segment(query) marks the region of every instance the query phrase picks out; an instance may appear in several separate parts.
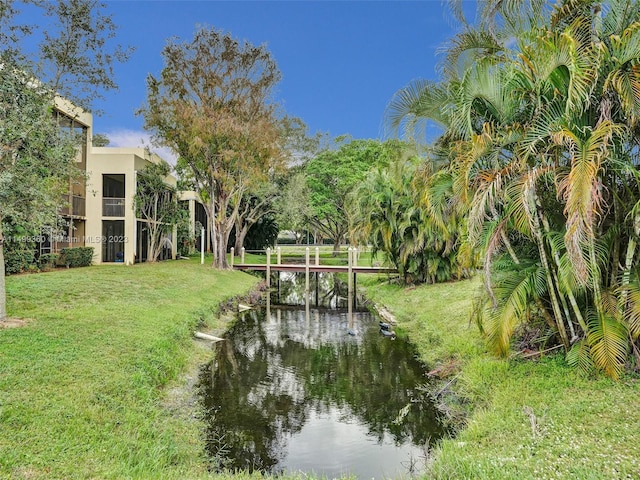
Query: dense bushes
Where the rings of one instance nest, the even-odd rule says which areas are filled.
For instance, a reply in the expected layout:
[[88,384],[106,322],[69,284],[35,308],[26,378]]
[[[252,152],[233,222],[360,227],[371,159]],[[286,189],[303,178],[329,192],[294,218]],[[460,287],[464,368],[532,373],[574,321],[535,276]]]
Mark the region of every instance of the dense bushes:
[[5,270],[6,274],[16,274],[27,270],[30,265],[34,265],[35,259],[35,254],[34,250],[10,250],[5,252],[4,256],[5,260]]
[[352,243],[371,246],[374,255],[380,252],[398,271],[405,283],[433,283],[465,278],[469,276],[477,264],[472,257],[464,255],[463,240],[465,227],[464,205],[454,200],[453,178],[444,171],[434,168],[432,164],[415,156],[410,158],[398,158],[383,168],[377,168],[369,172],[362,183],[350,194],[350,236]]
[[35,249],[23,250],[16,250],[8,249],[4,252],[5,262],[5,272],[7,275],[16,274],[24,272],[34,272],[50,270],[59,266],[66,266],[67,268],[76,267],[91,266],[93,255],[93,247],[75,247],[62,249],[61,254],[55,253],[43,254],[36,258]]
[[38,267],[42,270],[48,270],[56,267],[60,259],[60,254],[54,253],[48,254],[43,254],[39,256],[38,261]]
[[76,267],[91,266],[93,255],[93,247],[74,247],[72,248],[63,248],[61,254],[61,263],[68,267]]

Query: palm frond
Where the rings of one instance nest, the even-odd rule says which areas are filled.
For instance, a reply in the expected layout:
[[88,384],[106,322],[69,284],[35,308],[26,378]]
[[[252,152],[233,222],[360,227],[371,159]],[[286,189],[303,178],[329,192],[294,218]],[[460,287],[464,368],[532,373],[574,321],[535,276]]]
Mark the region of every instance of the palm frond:
[[609,376],[615,379],[619,378],[623,370],[629,346],[627,336],[627,330],[624,324],[609,315],[599,314],[595,311],[591,311],[588,317],[588,324],[589,330],[587,334],[587,339],[594,364],[598,369],[603,371]]
[[626,29],[640,18],[640,3],[635,0],[609,0],[607,3],[608,8],[605,9],[605,13],[603,21],[603,36],[608,37],[611,35],[621,35]]
[[559,28],[560,26],[569,24],[580,18],[586,18],[591,13],[592,5],[598,2],[596,0],[563,0],[555,5],[551,15],[551,28]]
[[515,327],[526,320],[529,304],[536,295],[541,285],[545,284],[544,273],[539,265],[509,272],[502,280],[495,285],[494,290],[498,303],[498,307],[488,311],[488,318],[483,323],[490,347],[498,354],[504,356],[508,354],[512,335]]
[[623,313],[623,317],[627,325],[629,332],[635,341],[640,335],[640,285],[636,279],[634,281],[625,286],[622,286],[617,293],[621,294],[623,289],[627,291],[627,304]]
[[486,30],[469,27],[457,34],[448,42],[438,49],[436,53],[444,53],[445,56],[439,66],[445,77],[452,78],[460,78],[460,72],[463,72],[474,62],[488,57],[493,58],[495,55],[504,50],[504,47],[492,33]]
[[[566,224],[565,243],[569,254],[576,267],[579,281],[585,282],[587,270],[582,253],[582,245],[588,244],[594,241],[595,233],[593,229],[597,218],[601,214],[603,201],[603,194],[599,179],[600,170],[602,159],[608,150],[613,135],[619,132],[619,127],[609,121],[605,121],[589,131],[575,132],[565,128],[558,133],[558,140],[563,141],[571,153],[571,169],[568,175],[560,182],[558,194],[562,197],[565,202],[564,212],[567,219]],[[585,139],[583,133],[587,133]]]
[[609,72],[603,87],[604,91],[612,91],[616,93],[623,111],[630,119],[632,124],[636,123],[640,115],[640,65],[638,61],[640,57],[640,23],[635,23],[624,30],[622,36],[614,35],[610,36],[610,48],[609,57],[614,66]]
[[589,344],[586,339],[582,339],[575,343],[567,353],[566,358],[568,364],[585,374],[590,374],[596,369],[591,354]]
[[597,73],[597,67],[600,57],[599,51],[595,49],[591,42],[591,36],[590,25],[586,19],[578,19],[563,30],[550,30],[536,42],[524,48],[521,57],[526,66],[523,71],[529,76],[532,84],[538,86],[539,91],[543,91],[546,85],[548,92],[556,98],[564,99],[566,112],[574,111],[581,112],[587,108],[593,99],[591,95],[596,85]]
[[451,101],[448,90],[444,85],[428,80],[415,80],[394,94],[385,111],[385,127],[388,134],[398,136],[403,125],[404,127],[404,134],[411,138],[424,133],[427,121],[432,121],[446,129],[450,122],[447,106]]

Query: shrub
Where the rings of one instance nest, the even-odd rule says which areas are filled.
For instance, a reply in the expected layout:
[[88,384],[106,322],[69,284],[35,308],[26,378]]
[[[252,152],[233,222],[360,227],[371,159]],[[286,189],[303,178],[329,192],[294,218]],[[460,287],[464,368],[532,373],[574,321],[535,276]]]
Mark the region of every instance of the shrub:
[[34,263],[35,256],[33,250],[10,250],[5,252],[4,259],[5,257],[5,270],[6,274],[14,274],[22,272],[28,269],[29,265]]
[[60,254],[54,253],[48,254],[42,254],[38,259],[38,267],[43,270],[48,270],[56,267],[60,258]]
[[75,267],[90,266],[93,258],[93,247],[75,247],[71,248],[66,248],[62,249],[61,254],[62,263],[68,267]]

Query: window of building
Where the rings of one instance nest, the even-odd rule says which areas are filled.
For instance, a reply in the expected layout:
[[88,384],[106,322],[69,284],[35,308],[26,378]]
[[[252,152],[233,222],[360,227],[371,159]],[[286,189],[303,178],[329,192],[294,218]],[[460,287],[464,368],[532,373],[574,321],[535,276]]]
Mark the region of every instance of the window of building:
[[103,174],[103,211],[102,215],[106,217],[125,217],[125,174]]

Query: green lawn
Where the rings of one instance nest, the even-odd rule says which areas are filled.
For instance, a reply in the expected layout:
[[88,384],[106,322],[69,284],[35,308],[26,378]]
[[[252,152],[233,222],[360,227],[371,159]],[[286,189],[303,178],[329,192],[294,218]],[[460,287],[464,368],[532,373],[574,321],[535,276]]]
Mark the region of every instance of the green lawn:
[[[220,334],[226,323],[215,316],[217,305],[225,298],[248,291],[258,279],[239,272],[217,272],[195,259],[151,265],[91,267],[7,278],[9,315],[30,318],[26,327],[0,330],[0,478],[30,479],[87,478],[105,479],[138,478],[196,479],[208,477],[200,435],[202,425],[181,401],[180,387],[196,365],[205,361],[210,351],[195,346],[191,332],[196,328],[208,328]],[[628,377],[617,383],[603,377],[583,378],[566,366],[561,356],[549,356],[538,361],[500,360],[488,354],[475,326],[469,323],[468,311],[479,280],[412,288],[395,286],[362,274],[357,281],[374,301],[387,305],[400,321],[397,330],[417,344],[421,356],[431,365],[457,364],[454,390],[468,402],[464,407],[470,414],[466,425],[455,439],[445,441],[434,451],[428,479],[640,478],[640,388],[636,378]],[[207,327],[196,327],[203,320]],[[259,477],[238,475],[232,478]]]
[[205,474],[199,424],[178,407],[169,405],[167,393],[198,355],[191,333],[202,320],[215,330],[223,328],[223,323],[213,315],[222,299],[248,291],[256,282],[256,278],[239,272],[216,272],[194,260],[132,266],[102,266],[9,277],[7,283],[9,315],[31,319],[24,328],[0,329],[0,478],[192,478]]
[[359,281],[371,299],[387,306],[399,320],[398,330],[416,343],[423,358],[433,366],[449,362],[459,365],[454,389],[471,403],[467,407],[471,413],[466,426],[455,439],[444,441],[434,452],[429,478],[452,479],[602,479],[640,478],[640,386],[637,378],[627,377],[616,383],[605,377],[585,378],[566,366],[562,355],[552,355],[536,361],[498,359],[487,353],[476,327],[469,323],[469,311],[474,293],[480,285],[478,279],[468,281],[406,289],[370,278]]

